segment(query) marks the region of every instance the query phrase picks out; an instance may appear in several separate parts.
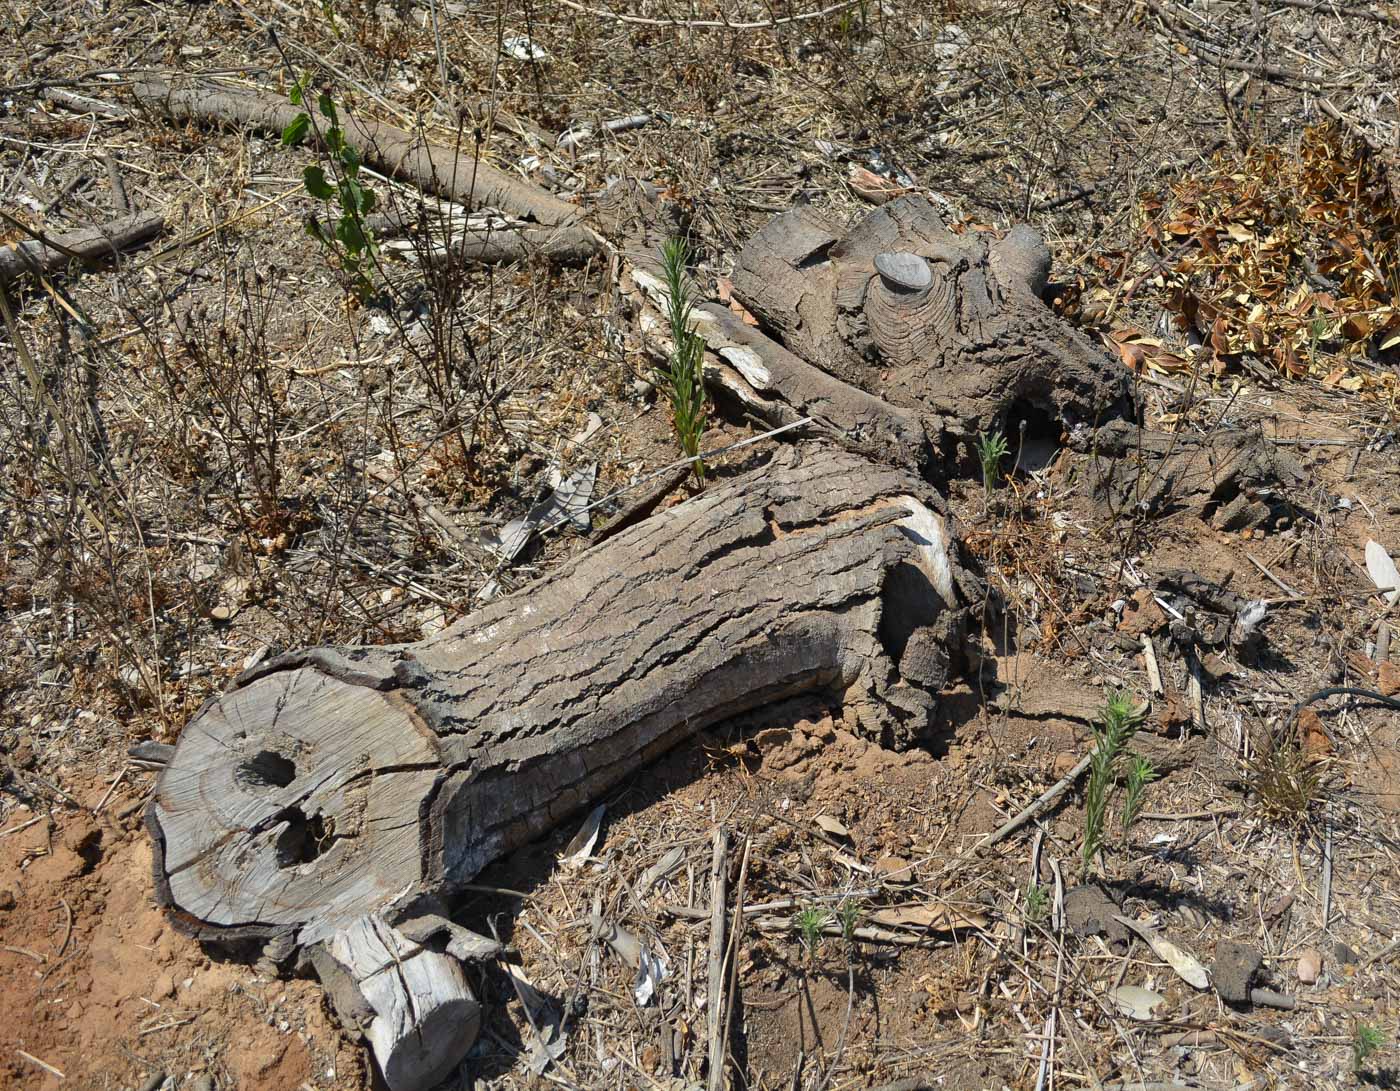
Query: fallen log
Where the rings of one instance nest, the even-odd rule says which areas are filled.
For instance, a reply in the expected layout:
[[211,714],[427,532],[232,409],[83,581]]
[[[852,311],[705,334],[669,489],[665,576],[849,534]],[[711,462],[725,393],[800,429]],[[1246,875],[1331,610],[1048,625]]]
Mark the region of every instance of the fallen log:
[[[695,731],[772,702],[818,692],[843,703],[848,723],[888,748],[915,746],[938,726],[940,693],[962,666],[970,608],[983,594],[959,564],[952,525],[927,479],[977,431],[1004,428],[1016,443],[1018,419],[1060,435],[1116,412],[1127,400],[1124,373],[1041,303],[1049,252],[1028,228],[991,243],[950,232],[922,198],[900,198],[841,233],[804,210],[779,216],[740,252],[734,295],[765,322],[756,330],[731,310],[706,304],[695,311],[707,382],[774,426],[809,421],[816,440],[780,450],[767,465],[617,532],[544,579],[419,643],[373,648],[319,648],[290,653],[257,667],[186,726],[149,809],[160,899],[187,930],[211,942],[260,942],[268,958],[295,959],[319,975],[344,1021],[363,1030],[393,1091],[425,1088],[450,1071],[470,1046],[480,1014],[456,959],[481,954],[483,942],[445,920],[444,901],[491,860],[538,836]],[[623,289],[648,350],[668,351],[664,282],[656,275],[655,234],[675,231],[628,190],[610,215],[615,226],[641,221],[644,244],[627,249]]]
[[576,226],[525,228],[510,227],[430,229],[416,240],[389,242],[385,248],[433,265],[460,264],[496,264],[518,262],[533,258],[544,259],[555,265],[580,265],[598,254],[597,238],[587,229]]
[[27,274],[48,276],[76,261],[91,262],[118,256],[124,251],[146,243],[164,230],[165,222],[163,216],[151,214],[134,214],[97,226],[42,239],[32,239],[25,242],[0,246],[0,289]]
[[408,938],[407,925],[494,859],[544,832],[695,731],[771,702],[818,691],[845,702],[848,717],[888,746],[909,746],[935,723],[940,690],[958,666],[973,584],[961,569],[942,500],[919,478],[830,447],[780,450],[769,465],[665,511],[586,551],[559,571],[420,643],[373,648],[325,648],[294,652],[257,667],[189,723],[158,784],[148,818],[158,846],[156,876],[161,900],[190,932],[212,941],[258,940],[285,954],[301,952],[331,988],[341,1012],[363,1028],[391,1089],[425,1088],[447,1073],[470,1047],[479,1013],[456,961],[430,942]]
[[[455,200],[470,208],[490,207],[543,225],[558,226],[581,223],[583,210],[503,171],[477,155],[428,141],[425,136],[376,120],[343,115],[341,125],[347,143],[356,148],[366,165],[413,184],[422,190]],[[239,126],[279,135],[303,110],[269,93],[225,87],[191,86],[178,87],[162,79],[151,77],[134,81],[129,88],[138,102],[174,120]],[[317,141],[315,130],[307,132],[307,141]]]

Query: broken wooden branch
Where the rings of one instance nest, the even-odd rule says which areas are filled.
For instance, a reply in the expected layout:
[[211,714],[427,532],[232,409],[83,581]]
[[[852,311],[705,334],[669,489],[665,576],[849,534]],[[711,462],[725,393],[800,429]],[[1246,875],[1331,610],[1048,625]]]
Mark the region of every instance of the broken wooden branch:
[[587,229],[577,226],[527,228],[523,227],[459,228],[430,232],[416,240],[386,244],[386,248],[434,265],[460,264],[496,264],[518,262],[534,258],[542,259],[557,265],[577,265],[587,261],[599,253],[597,237]]
[[151,214],[136,214],[123,217],[103,225],[53,236],[37,237],[22,243],[0,246],[0,288],[26,275],[49,276],[75,261],[98,261],[118,256],[125,251],[143,244],[163,232],[166,223],[163,216]]
[[[471,208],[490,207],[541,224],[553,226],[580,224],[583,210],[497,168],[479,155],[430,141],[424,133],[407,131],[385,122],[348,116],[340,120],[346,141],[358,151],[366,165],[409,182],[427,192],[453,199]],[[302,110],[276,95],[248,89],[204,85],[178,87],[165,80],[152,77],[133,82],[131,90],[138,102],[174,120],[240,126],[279,135]],[[318,139],[314,131],[307,134],[309,142]]]

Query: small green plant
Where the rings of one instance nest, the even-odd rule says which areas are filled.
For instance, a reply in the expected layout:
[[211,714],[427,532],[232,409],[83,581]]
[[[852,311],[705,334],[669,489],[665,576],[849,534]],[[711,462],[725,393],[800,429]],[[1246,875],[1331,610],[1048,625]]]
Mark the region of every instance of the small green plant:
[[1147,785],[1157,779],[1157,773],[1151,762],[1143,757],[1134,755],[1130,761],[1126,777],[1125,800],[1121,818],[1122,829],[1125,835],[1130,830],[1140,813],[1144,791]]
[[796,917],[796,923],[800,937],[809,957],[813,956],[820,942],[823,931],[829,919],[828,910],[818,906],[809,906],[800,911]]
[[[1108,801],[1114,786],[1119,759],[1125,746],[1142,722],[1144,710],[1137,707],[1125,691],[1109,694],[1095,726],[1095,748],[1090,760],[1089,777],[1085,800],[1085,826],[1082,854],[1083,868],[1086,874],[1106,844]],[[1139,800],[1143,783],[1138,789]]]
[[1378,1027],[1365,1023],[1358,1023],[1355,1029],[1352,1043],[1353,1071],[1360,1071],[1372,1054],[1385,1045],[1385,1037]]
[[665,391],[670,402],[674,426],[685,456],[696,459],[693,464],[697,480],[703,484],[706,469],[699,457],[707,410],[702,371],[705,342],[690,326],[695,293],[686,272],[690,256],[688,245],[682,239],[670,239],[661,248],[668,299],[668,315],[673,347],[667,366],[657,368],[659,384]]
[[993,492],[1000,477],[1001,465],[1009,449],[1006,439],[999,429],[988,434],[979,432],[975,447],[980,462],[985,493],[989,496]]
[[[304,189],[315,199],[335,205],[339,213],[330,231],[315,217],[308,219],[305,230],[336,258],[341,268],[350,279],[352,290],[362,302],[374,293],[370,275],[376,252],[374,240],[365,225],[365,218],[376,206],[376,194],[360,182],[361,159],[358,150],[346,141],[337,105],[327,91],[317,93],[317,109],[329,125],[317,134],[328,152],[332,177],[328,179],[325,167],[319,164],[308,166],[303,172]],[[314,127],[310,113],[302,109],[283,130],[280,140],[285,147],[299,144]],[[303,106],[309,97],[308,77],[293,84],[289,97],[293,105]]]
[[1049,893],[1044,886],[1033,882],[1027,887],[1024,897],[1024,910],[1026,918],[1033,923],[1037,923],[1045,919],[1049,912]]
[[853,937],[861,915],[861,907],[858,901],[854,899],[846,899],[841,902],[837,914],[841,927],[843,938],[849,942]]

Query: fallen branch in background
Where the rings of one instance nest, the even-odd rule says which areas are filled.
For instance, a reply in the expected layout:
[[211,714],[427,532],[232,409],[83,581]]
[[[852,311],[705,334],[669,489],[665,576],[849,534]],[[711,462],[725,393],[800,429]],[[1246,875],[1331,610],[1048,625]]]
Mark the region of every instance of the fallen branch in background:
[[135,214],[101,225],[51,237],[38,235],[29,241],[0,247],[0,287],[6,286],[26,274],[44,276],[52,274],[74,261],[100,261],[147,242],[165,230],[165,217],[153,214]]

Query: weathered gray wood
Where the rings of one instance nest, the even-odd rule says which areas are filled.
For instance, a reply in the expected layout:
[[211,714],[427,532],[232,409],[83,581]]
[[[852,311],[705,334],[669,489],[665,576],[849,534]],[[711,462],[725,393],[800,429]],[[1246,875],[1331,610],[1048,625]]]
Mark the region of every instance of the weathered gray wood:
[[53,236],[50,245],[36,239],[12,245],[0,245],[0,288],[25,275],[49,275],[75,261],[97,261],[118,256],[124,251],[148,242],[164,230],[165,222],[163,216],[150,214],[133,214],[113,221],[108,224]]
[[842,234],[807,207],[782,214],[769,223],[739,253],[733,278],[734,293],[786,349],[845,383],[919,417],[935,447],[947,451],[955,442],[998,427],[1014,437],[1019,422],[1009,419],[1017,402],[1041,411],[1067,431],[1116,414],[1126,402],[1126,386],[1121,368],[1050,311],[1038,297],[1048,276],[1049,256],[1044,244],[1030,228],[1019,227],[990,245],[977,236],[951,233],[925,198],[907,195],[879,208]]
[[[383,122],[345,115],[340,119],[347,142],[357,149],[366,165],[408,181],[425,191],[454,199],[471,208],[492,207],[542,224],[560,226],[582,221],[582,210],[521,179],[513,177],[467,149],[463,151],[428,141],[425,137]],[[256,91],[204,85],[179,87],[153,76],[134,81],[130,88],[137,101],[176,120],[244,126],[270,133],[280,133],[302,109],[278,97]]]
[[[417,1074],[389,1080],[398,1089],[459,1059],[471,1035],[438,1033],[445,1020],[458,1028],[474,1009],[470,994],[442,965],[417,902],[452,890],[497,857],[548,829],[693,732],[766,703],[817,690],[845,702],[848,719],[887,745],[907,746],[932,728],[946,672],[928,668],[927,637],[957,657],[973,590],[959,568],[953,534],[940,499],[918,477],[838,449],[802,447],[781,450],[768,465],[648,519],[578,557],[557,572],[419,643],[375,648],[323,648],[291,653],[259,666],[190,722],[158,783],[148,819],[160,845],[157,873],[161,897],[187,928],[210,940],[260,937],[301,949],[318,946],[358,984],[365,1004],[352,1004],[383,1068]],[[381,946],[414,972],[388,973]]]

